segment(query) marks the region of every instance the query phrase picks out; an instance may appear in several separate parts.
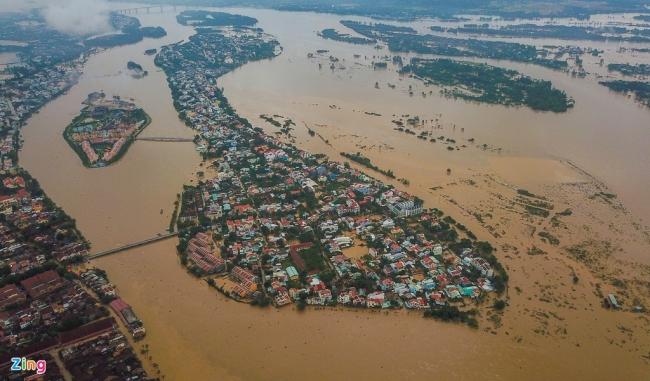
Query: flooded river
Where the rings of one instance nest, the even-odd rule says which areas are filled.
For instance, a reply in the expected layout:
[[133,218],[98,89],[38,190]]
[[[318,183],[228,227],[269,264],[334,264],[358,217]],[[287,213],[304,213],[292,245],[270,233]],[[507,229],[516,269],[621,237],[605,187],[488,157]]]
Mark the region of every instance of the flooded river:
[[[240,113],[252,120],[258,120],[258,114],[280,114],[292,118],[301,129],[303,121],[319,132],[318,125],[325,125],[336,131],[328,136],[347,135],[341,147],[350,148],[356,134],[369,139],[356,143],[367,146],[385,143],[413,156],[406,160],[427,163],[445,161],[434,170],[451,165],[480,167],[487,164],[486,157],[473,151],[448,153],[444,146],[431,147],[427,142],[415,141],[393,131],[391,121],[395,115],[409,114],[428,119],[440,117],[446,128],[439,133],[462,141],[471,137],[480,143],[503,148],[503,153],[568,159],[606,183],[634,213],[650,222],[650,205],[646,201],[650,193],[650,111],[623,96],[614,94],[591,78],[582,79],[533,65],[499,62],[500,66],[512,68],[534,77],[549,80],[576,100],[575,108],[560,114],[537,112],[524,108],[518,109],[447,99],[437,95],[438,87],[424,87],[421,83],[399,76],[394,67],[382,71],[369,69],[374,56],[391,55],[389,51],[322,39],[315,34],[324,28],[346,29],[337,21],[354,18],[331,15],[303,14],[298,17],[291,13],[260,10],[246,12],[260,20],[260,26],[278,38],[284,48],[283,54],[274,60],[249,64],[225,76],[222,81],[227,96]],[[617,62],[623,60],[645,63],[650,62],[650,54],[638,54],[633,57],[617,53],[620,43],[517,39],[538,46],[555,44],[587,46],[605,50],[604,58]],[[332,55],[341,60],[345,70],[329,70],[329,62],[319,69],[317,60],[307,58],[307,54],[319,49],[329,50],[324,56]],[[586,68],[603,75],[607,71],[597,64],[598,58],[588,56],[584,58]],[[423,171],[417,167],[416,175],[432,177],[431,186],[435,186],[434,179],[441,177],[442,171]],[[367,116],[364,112],[380,113],[383,117]],[[423,98],[420,93],[432,91],[434,95]],[[372,159],[379,161],[386,158],[377,153]],[[408,96],[408,85],[412,85],[414,96]],[[306,139],[306,129],[302,128],[302,137]],[[388,84],[397,85],[393,90]]]
[[[453,152],[400,135],[391,128],[392,115],[408,114],[441,119],[440,134],[458,139],[473,137],[480,143],[502,148],[501,155],[568,158],[610,185],[630,209],[642,216],[650,216],[650,207],[643,202],[650,188],[650,112],[622,96],[615,96],[591,80],[583,80],[531,66],[508,64],[526,73],[547,78],[576,98],[577,107],[566,114],[537,113],[527,110],[474,104],[437,97],[419,95],[425,87],[407,78],[400,78],[393,68],[382,72],[369,69],[372,56],[390,53],[321,39],[315,33],[324,27],[338,27],[339,16],[289,13],[249,9],[238,12],[259,18],[261,27],[278,38],[285,52],[276,59],[246,65],[223,78],[221,82],[230,101],[242,115],[256,122],[259,114],[279,114],[292,118],[297,124],[295,133],[300,146],[333,154],[340,150],[363,150],[382,167],[394,169],[396,174],[435,186],[448,166],[459,172],[492,165],[500,154],[474,148]],[[516,338],[514,333],[501,331],[497,334],[423,319],[414,314],[331,310],[259,309],[228,300],[185,272],[176,259],[174,239],[96,260],[146,324],[151,355],[168,380],[379,379],[478,379],[499,380],[522,379],[640,379],[646,371],[638,357],[611,345],[606,348],[568,340]],[[201,162],[191,143],[135,142],[120,162],[103,169],[86,169],[61,136],[65,127],[79,111],[81,103],[92,90],[133,98],[154,120],[142,136],[191,137],[193,133],[178,120],[164,76],[143,51],[187,38],[193,31],[176,23],[173,13],[141,15],[143,25],[162,25],[169,35],[161,40],[146,39],[138,44],[111,49],[90,57],[78,85],[36,113],[23,130],[24,147],[20,154],[21,164],[35,176],[49,195],[73,217],[96,251],[153,236],[167,228],[176,195]],[[575,322],[577,336],[597,341],[589,330],[603,321],[579,312],[566,317]],[[332,71],[327,64],[319,70],[317,61],[306,56],[317,49],[328,49],[346,68]],[[137,81],[125,72],[129,59],[141,64],[150,75]],[[322,134],[332,146],[308,136],[305,124]],[[408,95],[408,85],[413,85],[415,96]]]
[[[575,343],[561,340],[539,344],[526,338],[522,344],[505,334],[494,335],[460,325],[441,323],[421,318],[419,314],[372,312],[356,310],[308,310],[302,313],[291,307],[280,309],[260,309],[229,300],[182,270],[173,252],[173,241],[165,241],[146,248],[133,250],[126,254],[103,258],[97,263],[108,270],[110,278],[119,286],[121,295],[131,304],[146,323],[148,333],[145,342],[149,345],[154,360],[169,380],[300,380],[306,377],[316,380],[405,380],[444,379],[526,380],[573,379],[612,380],[624,374],[624,379],[640,380],[647,369],[639,366],[637,360],[622,350],[589,346],[576,347]],[[593,328],[593,320],[588,317],[580,321]],[[610,366],[611,362],[628,365],[617,369]]]
[[[77,222],[78,226],[97,251],[146,238],[166,230],[170,220],[174,201],[183,184],[189,181],[200,160],[192,143],[174,143],[138,141],[131,145],[124,157],[113,165],[99,169],[85,167],[63,138],[63,129],[78,114],[87,95],[92,92],[102,90],[109,96],[114,95],[132,99],[151,116],[152,122],[139,136],[172,137],[193,137],[193,133],[178,119],[164,73],[153,64],[153,56],[143,55],[146,49],[155,48],[184,39],[193,33],[192,29],[178,25],[171,14],[142,16],[141,21],[144,25],[162,25],[169,34],[161,39],[146,39],[139,43],[107,50],[89,57],[79,82],[67,93],[47,105],[31,118],[22,132],[25,144],[20,154],[20,163],[37,178],[50,197],[65,209]],[[134,79],[127,71],[126,65],[129,60],[139,63],[149,74],[141,79]]]

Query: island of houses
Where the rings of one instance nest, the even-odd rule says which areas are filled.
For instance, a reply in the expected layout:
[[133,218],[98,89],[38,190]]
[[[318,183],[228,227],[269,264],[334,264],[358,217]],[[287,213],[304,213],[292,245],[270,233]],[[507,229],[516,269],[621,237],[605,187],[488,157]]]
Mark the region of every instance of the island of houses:
[[151,122],[150,117],[133,103],[116,96],[108,99],[103,92],[95,92],[88,95],[87,99],[83,102],[85,106],[80,113],[65,129],[64,136],[69,145],[77,152],[85,166],[96,168],[108,165],[116,161],[127,151],[129,146],[140,132]]
[[274,304],[279,307],[294,303],[300,308],[310,305],[339,305],[373,308],[402,308],[428,311],[433,317],[439,309],[447,315],[463,316],[467,309],[490,295],[499,295],[506,288],[507,274],[492,253],[493,247],[488,242],[478,242],[472,233],[439,210],[426,208],[420,199],[363,173],[348,163],[333,162],[321,155],[313,155],[268,135],[236,114],[217,85],[218,77],[249,60],[269,58],[278,52],[275,43],[260,31],[243,28],[220,28],[201,31],[188,42],[162,48],[155,62],[166,72],[179,115],[196,133],[197,148],[215,174],[199,178],[198,186],[184,186],[176,223],[180,232],[179,255],[184,266],[233,299],[260,305]]

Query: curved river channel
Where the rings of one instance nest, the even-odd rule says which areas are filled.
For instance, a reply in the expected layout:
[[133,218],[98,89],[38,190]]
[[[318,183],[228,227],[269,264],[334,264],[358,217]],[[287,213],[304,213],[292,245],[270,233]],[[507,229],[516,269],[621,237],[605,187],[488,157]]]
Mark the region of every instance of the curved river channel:
[[[615,379],[622,376],[611,364],[633,379],[644,373],[638,359],[616,348],[602,351],[595,347],[554,340],[547,345],[521,344],[501,332],[497,335],[411,316],[404,312],[310,311],[301,313],[291,308],[261,310],[226,299],[183,271],[175,254],[176,241],[172,239],[97,260],[145,323],[150,354],[168,380],[176,380],[383,379],[560,379]],[[225,76],[221,84],[234,107],[244,116],[258,123],[258,114],[281,114],[292,118],[299,126],[339,126],[342,135],[372,136],[365,144],[385,144],[396,150],[408,150],[408,158],[375,157],[380,166],[396,168],[404,163],[403,176],[418,176],[422,168],[464,167],[489,165],[491,157],[485,153],[450,156],[442,149],[430,152],[392,132],[391,115],[411,114],[431,118],[441,114],[450,137],[464,127],[464,134],[519,156],[568,158],[609,185],[635,214],[650,220],[650,206],[646,203],[650,180],[650,112],[622,96],[615,96],[593,81],[572,78],[567,75],[527,65],[507,64],[528,74],[549,79],[576,99],[576,108],[565,114],[537,113],[527,110],[473,104],[437,97],[409,97],[406,87],[417,83],[399,77],[394,70],[369,71],[369,61],[355,63],[353,55],[370,56],[389,52],[320,39],[315,32],[326,27],[337,27],[340,16],[245,9],[237,12],[259,18],[260,26],[279,40],[285,51],[277,59],[249,64]],[[143,51],[186,39],[194,30],[177,24],[173,13],[138,15],[143,25],[162,25],[169,34],[160,40],[147,39],[137,44],[106,50],[89,58],[78,84],[34,115],[23,130],[24,147],[20,153],[21,165],[31,172],[51,198],[75,219],[95,252],[150,237],[167,229],[177,192],[193,179],[201,161],[192,143],[136,141],[118,163],[102,169],[86,169],[62,137],[64,128],[81,109],[81,103],[93,90],[134,99],[153,119],[141,136],[192,137],[193,132],[178,120],[164,74]],[[319,70],[317,63],[306,56],[317,49],[325,49],[345,60],[346,70]],[[125,70],[129,59],[142,65],[149,75],[135,80]],[[384,114],[375,119],[362,111]],[[302,147],[319,149],[313,143],[305,142]],[[296,132],[298,139],[306,136],[306,130]],[[354,149],[349,141],[340,147]],[[431,173],[432,186],[438,176]],[[399,84],[394,90],[387,83]]]

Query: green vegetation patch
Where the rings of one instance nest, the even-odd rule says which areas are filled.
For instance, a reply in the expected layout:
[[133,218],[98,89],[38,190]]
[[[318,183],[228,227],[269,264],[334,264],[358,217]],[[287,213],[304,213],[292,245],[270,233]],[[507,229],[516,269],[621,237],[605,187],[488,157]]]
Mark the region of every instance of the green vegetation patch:
[[546,231],[542,231],[537,234],[545,240],[552,245],[556,246],[560,244],[560,240],[556,237],[550,233]]
[[378,172],[390,178],[396,178],[392,170],[388,170],[382,169],[373,164],[371,160],[358,152],[354,154],[344,153],[346,152],[341,152],[340,155],[349,159],[350,160],[355,162],[368,168]]
[[615,71],[627,76],[638,76],[636,75],[645,76],[650,76],[650,64],[640,64],[636,65],[630,64],[608,64],[608,71]]
[[363,37],[358,37],[352,36],[348,34],[341,33],[334,29],[330,28],[322,30],[318,35],[326,39],[328,39],[355,44],[375,44],[377,40]]
[[437,319],[442,321],[459,322],[464,323],[473,328],[478,328],[478,322],[474,316],[477,314],[477,310],[463,311],[454,306],[445,306],[440,307],[432,308],[424,312],[424,317]]
[[183,25],[190,25],[202,27],[217,26],[237,26],[241,27],[248,26],[252,26],[257,23],[257,19],[251,17],[220,12],[215,12],[200,10],[186,10],[177,15],[177,22]]
[[527,250],[527,254],[532,256],[539,255],[544,255],[548,253],[534,245],[532,247]]
[[544,199],[544,197],[540,196],[537,195],[525,189],[519,189],[518,188],[517,193],[524,196],[533,198]]
[[557,70],[564,70],[568,68],[567,60],[555,59],[551,51],[547,49],[541,49],[533,45],[501,41],[491,41],[468,38],[457,38],[428,34],[419,34],[411,28],[381,24],[373,24],[344,20],[340,22],[345,26],[366,37],[381,40],[387,43],[390,51],[395,52],[408,52],[456,57],[474,57],[507,60],[534,64]]
[[307,272],[317,271],[321,271],[325,269],[326,265],[320,252],[320,248],[316,246],[313,246],[307,249],[301,250],[299,252],[300,257],[304,260],[306,267]]
[[[562,39],[567,40],[618,41],[646,42],[649,40],[644,29],[630,29],[622,27],[598,27],[570,25],[540,25],[528,23],[523,24],[509,25],[495,28],[488,25],[490,24],[465,24],[464,26],[455,28],[445,28],[446,32],[505,37],[539,38]],[[432,31],[440,32],[443,28],[436,26],[431,27]]]
[[633,81],[615,80],[613,81],[602,81],[598,83],[609,88],[610,90],[621,93],[634,95],[636,101],[650,108],[650,82]]
[[546,218],[551,214],[548,210],[530,205],[525,205],[525,209],[529,214],[537,216]]
[[167,35],[166,29],[159,27],[141,27],[139,20],[137,18],[116,13],[111,13],[110,22],[113,27],[120,30],[120,33],[108,34],[89,38],[84,41],[84,45],[88,47],[100,47],[107,48],[122,45],[130,44],[138,42],[146,38],[160,38]]
[[643,1],[633,0],[610,0],[592,1],[558,0],[551,1],[547,0],[490,1],[482,0],[399,0],[359,0],[351,1],[329,0],[308,1],[302,0],[252,0],[248,2],[257,5],[269,5],[275,9],[294,11],[310,11],[343,14],[371,16],[378,18],[399,19],[418,19],[430,17],[436,17],[449,21],[466,21],[466,18],[457,16],[470,14],[479,15],[497,15],[509,18],[559,17],[573,17],[585,20],[590,14],[620,12],[647,12]]
[[429,60],[413,59],[410,65],[404,66],[402,73],[411,73],[420,78],[437,85],[445,87],[442,93],[450,97],[492,104],[500,104],[508,106],[518,106],[523,105],[539,111],[565,112],[574,105],[574,101],[564,92],[553,87],[550,81],[534,79],[516,71],[479,63],[457,61],[448,59],[435,59]]

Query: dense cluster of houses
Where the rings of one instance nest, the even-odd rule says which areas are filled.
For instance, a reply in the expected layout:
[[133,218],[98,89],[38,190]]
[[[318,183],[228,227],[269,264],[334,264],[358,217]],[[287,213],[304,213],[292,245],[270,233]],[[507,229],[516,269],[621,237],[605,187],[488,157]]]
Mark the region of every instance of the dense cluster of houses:
[[[49,270],[24,279],[17,284],[8,284],[0,289],[2,311],[0,311],[0,342],[4,348],[11,349],[14,353],[21,352],[23,348],[27,351],[36,351],[48,349],[57,343],[58,333],[76,328],[84,324],[107,315],[106,309],[98,305],[95,299],[74,282],[64,279],[55,270]],[[6,359],[0,359],[1,364]]]
[[[46,27],[38,12],[19,12],[6,15],[0,32],[16,36],[6,40],[27,40],[30,47],[19,52],[22,65],[0,72],[0,378],[10,380],[36,379],[33,371],[9,372],[11,356],[24,356],[47,360],[47,380],[64,380],[63,373],[71,374],[75,380],[120,379],[139,380],[148,378],[138,359],[125,338],[121,334],[116,320],[109,316],[109,310],[87,291],[71,270],[73,264],[84,259],[88,250],[88,245],[76,228],[74,221],[51,202],[30,175],[17,165],[17,152],[20,147],[19,131],[30,116],[51,100],[64,93],[76,83],[90,49],[78,43],[78,39]],[[101,292],[110,293],[109,288],[102,288]],[[61,359],[67,369],[60,369]],[[125,309],[121,317],[129,317]]]
[[17,163],[17,151],[19,147],[19,130],[31,115],[50,100],[68,90],[77,80],[81,72],[82,58],[74,61],[49,67],[45,67],[29,76],[4,80],[0,80],[0,132],[0,170],[7,170],[13,168]]
[[[228,118],[226,110],[219,105],[221,101],[227,102],[217,86],[216,78],[249,61],[258,59],[269,58],[279,53],[279,43],[259,29],[241,28],[214,30],[202,28],[186,42],[163,47],[155,59],[155,63],[166,72],[169,84],[179,116],[190,126],[206,126],[203,132],[204,137],[210,138],[209,126],[218,124],[224,118]],[[197,146],[197,150],[203,154],[209,154],[210,145],[203,140]],[[219,121],[210,119],[215,116],[219,116]]]
[[225,266],[225,261],[219,256],[215,256],[215,244],[210,235],[200,232],[188,242],[187,253],[188,259],[196,266],[204,272],[208,274],[218,272],[224,270]]
[[[362,307],[423,309],[476,299],[493,290],[494,270],[472,240],[460,237],[453,226],[441,220],[439,211],[425,209],[421,200],[370,177],[347,164],[338,163],[308,153],[265,134],[235,114],[217,86],[217,77],[230,69],[230,65],[219,65],[220,60],[205,56],[205,52],[227,56],[234,52],[242,53],[237,38],[225,40],[218,34],[204,34],[200,40],[165,48],[158,57],[158,64],[166,69],[178,112],[197,133],[197,144],[206,159],[212,159],[214,174],[201,180],[197,186],[185,186],[182,196],[178,225],[181,229],[181,254],[185,263],[196,274],[212,280],[226,277],[236,285],[227,290],[230,296],[255,302],[267,300],[278,306],[293,303],[320,305],[339,304]],[[240,63],[251,58],[244,55]]]
[[59,209],[53,207],[50,202],[27,173],[19,169],[14,169],[0,174],[2,180],[3,188],[0,192],[0,246],[0,258],[2,266],[7,268],[7,276],[22,277],[46,266],[50,266],[55,263],[68,263],[81,260],[87,253],[87,246],[80,237],[71,220]]
[[106,274],[101,270],[93,268],[80,273],[80,278],[83,284],[91,289],[103,301],[111,301],[119,296],[118,295],[115,286],[106,278]]
[[[115,321],[107,316],[109,311],[83,288],[68,270],[70,264],[83,260],[88,251],[88,246],[75,227],[74,222],[50,201],[29,174],[16,165],[16,151],[18,147],[18,130],[31,114],[52,98],[68,89],[76,81],[79,71],[79,61],[41,70],[34,75],[0,83],[3,96],[0,100],[0,344],[3,349],[0,359],[0,374],[9,374],[10,356],[32,355],[44,359],[50,359],[47,372],[49,379],[62,379],[60,369],[50,355],[50,351],[61,348],[66,351],[65,364],[79,364],[78,369],[66,367],[68,372],[82,376],[87,371],[81,367],[91,365],[106,372],[107,376],[132,375],[134,380],[144,379],[146,375],[133,351],[121,334]],[[85,348],[81,349],[69,347],[80,341],[97,343],[100,353],[92,355]],[[10,379],[21,379],[31,376],[27,371],[10,374]],[[105,346],[101,338],[108,334],[120,340],[112,340],[109,346]],[[141,334],[136,326],[131,332],[137,337]]]
[[96,92],[88,95],[81,113],[66,129],[64,133],[65,138],[85,156],[85,161],[92,166],[102,166],[113,161],[122,150],[127,148],[129,140],[139,133],[146,125],[148,118],[142,109],[138,109],[134,103],[126,101],[116,96],[109,99],[102,92]]
[[[82,340],[102,344],[104,335],[121,336],[117,322],[109,316],[109,310],[82,286],[84,285],[94,291],[103,303],[107,303],[117,297],[114,286],[108,282],[102,270],[93,270],[82,273],[77,280],[77,275],[70,271],[71,265],[84,259],[88,251],[88,247],[70,218],[49,200],[28,173],[18,167],[0,172],[0,347],[4,349],[0,355],[0,375],[10,366],[9,357],[27,355],[42,357],[59,349],[66,352],[64,364],[93,364],[111,374],[109,363],[132,368],[135,379],[143,379],[139,361],[125,339],[117,339],[109,347],[97,346],[103,350],[102,355],[92,355],[86,350],[81,351],[71,347]],[[122,305],[110,306],[135,338],[144,336],[144,328],[128,305],[122,301]],[[51,374],[48,363],[48,375],[56,376],[59,370],[53,365]],[[70,369],[66,366],[67,371],[75,374],[75,365]],[[17,379],[28,374],[14,373]]]
[[88,381],[113,379],[138,381],[148,379],[146,372],[132,350],[125,336],[118,330],[111,328],[104,333],[90,340],[66,347],[60,351],[60,357],[66,369],[72,376],[74,380]]

